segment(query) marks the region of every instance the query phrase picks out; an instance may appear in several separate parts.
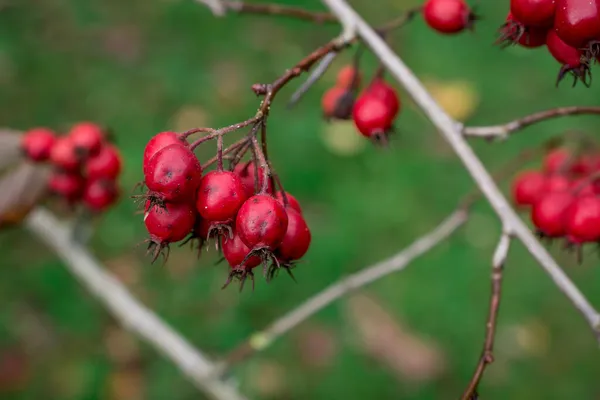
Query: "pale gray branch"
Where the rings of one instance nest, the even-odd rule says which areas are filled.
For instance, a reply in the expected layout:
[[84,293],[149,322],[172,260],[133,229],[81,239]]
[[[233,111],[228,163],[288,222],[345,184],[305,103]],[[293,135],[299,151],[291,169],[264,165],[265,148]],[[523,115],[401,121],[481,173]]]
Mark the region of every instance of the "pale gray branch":
[[504,225],[511,228],[515,237],[522,241],[527,249],[559,288],[582,314],[600,342],[600,315],[578,288],[570,279],[532,233],[528,227],[518,216],[493,180],[483,164],[463,137],[460,127],[436,102],[414,74],[375,31],[349,6],[345,0],[322,0],[339,19],[345,25],[344,34],[354,30],[371,49],[395,79],[400,83],[455,151],[478,186]]
[[215,378],[215,366],[211,361],[147,308],[138,302],[119,281],[105,270],[98,261],[91,256],[85,248],[71,240],[71,228],[58,220],[47,210],[39,208],[32,211],[26,220],[26,227],[37,236],[63,260],[66,266],[112,314],[128,329],[136,334],[158,350],[175,364],[193,384],[213,399],[222,400],[243,400],[244,398],[233,385]]

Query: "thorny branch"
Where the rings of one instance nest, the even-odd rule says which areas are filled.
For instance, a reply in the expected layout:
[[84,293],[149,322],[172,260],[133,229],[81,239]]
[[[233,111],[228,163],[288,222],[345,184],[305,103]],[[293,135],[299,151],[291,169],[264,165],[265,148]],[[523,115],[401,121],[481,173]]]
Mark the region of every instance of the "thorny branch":
[[508,253],[511,239],[510,232],[504,231],[501,236],[493,256],[492,261],[491,294],[483,349],[478,363],[472,378],[462,396],[461,400],[472,400],[477,399],[477,391],[479,383],[487,366],[494,361],[493,348],[494,346],[498,315],[501,298],[501,294],[504,266]]

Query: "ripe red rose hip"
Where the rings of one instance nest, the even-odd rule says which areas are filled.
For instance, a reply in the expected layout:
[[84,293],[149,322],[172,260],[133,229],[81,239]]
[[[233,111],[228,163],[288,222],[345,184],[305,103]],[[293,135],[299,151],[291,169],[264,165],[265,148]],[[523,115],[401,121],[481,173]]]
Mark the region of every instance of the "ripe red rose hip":
[[80,159],[76,152],[75,146],[70,137],[59,137],[51,148],[50,155],[50,161],[56,166],[64,170],[71,171],[77,170],[80,165]]
[[172,144],[158,151],[149,161],[147,170],[145,174],[145,183],[148,188],[163,200],[172,201],[193,200],[201,180],[202,169],[200,164],[194,153],[187,147],[177,144]]
[[238,212],[235,225],[237,231],[244,243],[251,249],[265,249],[273,251],[281,242],[285,236],[288,224],[288,217],[285,209],[273,196],[266,194],[258,194],[247,199]]
[[31,160],[39,162],[47,160],[50,156],[51,151],[53,146],[56,141],[56,136],[52,130],[45,128],[35,128],[26,132],[21,139],[21,147],[26,156]]
[[549,28],[544,28],[528,26],[519,21],[509,12],[503,25],[500,29],[500,38],[497,42],[508,44],[518,44],[523,47],[528,48],[534,48],[542,46],[546,44],[546,36]]
[[540,198],[533,206],[531,212],[531,217],[532,221],[539,231],[544,236],[552,238],[564,236],[566,233],[566,214],[569,208],[575,199],[573,195],[570,191],[555,191],[547,194]]
[[[302,210],[300,205],[296,198],[294,196],[287,192],[285,192],[286,198],[287,198],[288,206],[289,207],[293,209],[302,214]],[[276,198],[281,204],[285,206],[285,204],[282,191],[278,191],[276,194]]]
[[112,180],[100,178],[99,179],[89,180],[86,183],[83,193],[83,202],[90,210],[97,212],[102,212],[115,203],[118,197],[119,193],[116,183]]
[[567,214],[566,230],[570,238],[577,243],[590,242],[596,242],[600,240],[600,199],[594,196],[584,196],[576,199],[571,206]]
[[104,138],[104,133],[102,128],[96,124],[89,122],[84,122],[76,124],[72,127],[69,133],[69,136],[78,152],[85,156],[92,156],[97,154],[101,149]]
[[[233,172],[238,175],[241,179],[245,189],[246,193],[246,197],[252,197],[255,193],[255,185],[256,180],[258,177],[258,190],[260,190],[264,181],[264,168],[260,167],[258,169],[258,173],[256,173],[256,167],[254,161],[249,161],[245,163],[241,163],[236,165]],[[273,188],[272,184],[269,180],[267,189],[268,193],[273,193]]]
[[163,246],[169,243],[180,241],[186,237],[193,229],[196,219],[196,211],[194,205],[185,202],[177,203],[165,203],[163,207],[154,206],[148,201],[145,208],[144,223],[152,241],[157,244]]
[[234,173],[229,171],[211,171],[202,178],[197,194],[196,207],[202,218],[217,223],[225,223],[232,221],[241,206],[247,198],[244,186],[240,177]]
[[396,90],[389,84],[381,78],[377,78],[366,88],[365,92],[370,94],[382,100],[389,108],[392,114],[397,115],[401,107],[401,103],[398,95]]
[[557,0],[554,27],[557,34],[567,45],[577,48],[583,48],[588,47],[591,42],[600,40],[600,0]]
[[362,135],[369,138],[383,136],[391,129],[393,121],[396,116],[393,109],[383,100],[368,92],[364,92],[357,100],[353,108],[353,120],[356,127]]
[[529,206],[533,204],[543,195],[546,188],[546,177],[543,173],[536,171],[524,171],[517,176],[514,181],[512,187],[513,198],[515,203],[522,206]]
[[423,10],[423,16],[426,23],[433,29],[441,33],[448,34],[453,34],[458,33],[470,27],[474,21],[474,17],[468,4],[463,0],[427,0],[424,5]]
[[227,237],[223,237],[221,240],[221,246],[224,258],[232,268],[240,268],[251,269],[261,264],[262,261],[260,257],[256,255],[249,257],[244,263],[245,257],[252,251],[241,239],[239,235],[234,230],[233,238]]
[[61,171],[55,171],[51,176],[49,182],[49,190],[53,193],[59,195],[64,198],[69,202],[74,202],[80,199],[86,182],[80,174],[76,173]]
[[311,233],[306,222],[300,213],[292,209],[288,209],[288,225],[286,233],[276,252],[277,257],[282,261],[287,262],[302,258],[308,250],[311,240]]
[[115,179],[121,171],[122,163],[120,154],[118,150],[115,146],[108,144],[103,146],[98,154],[88,159],[84,166],[85,174],[88,179],[100,179],[98,178]]
[[546,40],[547,47],[552,56],[562,65],[558,77],[559,82],[567,73],[571,72],[575,77],[581,79],[585,84],[588,79],[589,67],[587,63],[582,63],[582,57],[585,57],[580,50],[570,46],[563,41],[556,33],[554,30],[550,30],[547,35]]
[[526,26],[543,28],[552,26],[554,19],[556,7],[556,0],[510,0],[510,11],[515,18]]
[[143,169],[145,174],[148,164],[150,160],[157,152],[170,145],[175,144],[187,145],[188,144],[185,140],[180,138],[180,137],[177,133],[169,131],[165,131],[158,134],[152,137],[146,145],[143,155]]

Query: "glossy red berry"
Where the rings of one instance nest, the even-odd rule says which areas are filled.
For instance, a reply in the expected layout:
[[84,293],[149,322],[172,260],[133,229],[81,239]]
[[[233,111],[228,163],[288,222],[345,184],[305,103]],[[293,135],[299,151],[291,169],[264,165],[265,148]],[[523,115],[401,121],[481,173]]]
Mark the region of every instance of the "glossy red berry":
[[85,181],[81,175],[77,173],[66,172],[62,171],[54,171],[49,180],[49,190],[53,193],[61,196],[70,202],[74,202],[80,199],[84,189]]
[[516,204],[522,206],[529,206],[533,204],[544,194],[546,187],[546,177],[543,173],[536,171],[524,171],[517,176],[514,181],[512,187],[513,199]]
[[590,242],[596,242],[600,240],[600,198],[593,196],[584,196],[576,199],[571,206],[567,214],[566,230],[570,238],[577,243]]
[[556,7],[556,0],[510,0],[510,11],[514,17],[525,25],[532,27],[551,27],[553,23]]
[[235,227],[243,242],[251,249],[262,249],[273,250],[280,244],[284,237],[288,226],[288,217],[285,209],[273,196],[266,194],[259,194],[249,198],[238,211]]
[[357,100],[353,108],[353,120],[356,127],[361,134],[366,137],[371,137],[385,135],[391,128],[396,115],[393,109],[383,100],[368,92],[364,92]]
[[396,115],[400,112],[401,104],[400,99],[396,90],[389,84],[379,77],[378,79],[376,79],[366,88],[365,93],[368,93],[382,100],[387,106],[392,114]]
[[99,179],[89,180],[86,183],[83,193],[83,203],[91,210],[97,212],[102,212],[115,203],[118,198],[119,194],[118,188],[116,184],[113,180],[100,178]]
[[[285,192],[286,198],[287,198],[288,206],[289,207],[293,209],[302,214],[302,210],[300,205],[296,198],[294,196],[287,192]],[[283,195],[281,191],[278,191],[275,196],[278,201],[283,205],[285,206],[284,201]]]
[[547,194],[541,197],[533,206],[531,212],[531,218],[534,224],[537,228],[544,236],[552,238],[564,236],[566,233],[566,212],[573,202],[575,198],[570,191],[555,191]]
[[100,151],[104,138],[104,133],[102,128],[95,123],[87,122],[83,122],[77,124],[72,127],[69,133],[69,136],[78,152],[85,156],[94,156]]
[[568,45],[558,36],[554,30],[550,30],[547,35],[546,42],[547,47],[552,56],[561,64],[561,68],[559,72],[557,81],[562,80],[567,73],[570,73],[577,78],[582,80],[584,84],[588,84],[589,78],[589,66],[587,62],[582,62],[582,58],[584,58],[582,51]]
[[22,136],[21,143],[21,147],[26,156],[31,160],[39,162],[47,160],[50,156],[51,151],[53,146],[56,141],[56,136],[52,130],[45,128],[35,128],[28,131]]
[[528,48],[533,48],[540,47],[546,44],[546,36],[549,28],[543,28],[527,26],[519,21],[509,12],[506,18],[506,22],[500,29],[500,37],[499,42],[507,44],[518,44],[523,47]]
[[560,148],[550,151],[545,157],[543,163],[543,168],[545,172],[549,173],[553,173],[562,172],[561,170],[565,169],[566,164],[570,162],[571,154],[567,149]]
[[281,243],[276,251],[277,256],[281,261],[288,262],[302,258],[308,250],[311,242],[311,233],[305,220],[300,213],[292,209],[287,209],[288,219],[288,225],[286,233]]
[[196,212],[195,208],[192,204],[184,202],[178,203],[165,203],[164,207],[154,206],[148,201],[146,204],[146,211],[144,217],[144,223],[152,241],[161,246],[184,239],[193,229],[196,219]]
[[587,48],[590,42],[600,40],[600,0],[557,0],[556,10],[554,24],[555,31],[562,40],[570,46],[577,48]]
[[201,180],[202,169],[200,164],[194,153],[188,147],[177,144],[172,144],[160,150],[150,159],[145,175],[145,180],[146,186],[163,200],[171,201],[194,200],[196,192]]
[[169,131],[159,133],[152,137],[146,145],[143,155],[143,169],[145,174],[148,164],[150,160],[157,152],[170,145],[175,144],[187,145],[188,143],[177,134],[177,133]]
[[600,187],[597,182],[590,181],[587,177],[582,177],[572,181],[570,188],[575,196],[581,197],[588,196],[592,196],[600,194]]
[[424,5],[422,11],[425,22],[433,29],[441,33],[448,34],[453,34],[458,33],[470,27],[474,19],[469,6],[464,0],[427,0]]
[[547,176],[546,181],[545,188],[546,192],[551,193],[549,192],[564,191],[570,189],[572,184],[569,178],[563,175],[557,174]]
[[241,179],[237,174],[229,171],[211,171],[202,178],[197,194],[196,207],[202,218],[212,222],[226,223],[232,221],[241,206],[247,198],[245,189]]
[[222,237],[221,242],[221,246],[224,258],[232,268],[240,268],[251,269],[261,264],[261,257],[254,255],[250,257],[244,262],[246,256],[250,253],[251,249],[243,242],[238,234],[234,230],[233,238],[226,236]]
[[[258,177],[258,190],[260,190],[264,181],[264,168],[260,167],[258,169],[258,175],[256,172],[256,167],[254,161],[249,161],[245,163],[240,163],[236,165],[233,172],[238,175],[241,179],[245,189],[247,199],[255,194],[255,182]],[[269,179],[267,189],[268,193],[273,193],[273,188],[272,184]]]
[[324,94],[321,100],[322,111],[325,118],[334,118],[344,120],[346,120],[350,118],[354,101],[354,95],[352,91],[344,87],[335,86],[335,87],[328,89]]
[[573,173],[586,175],[600,170],[600,158],[598,154],[584,154],[575,159],[570,169]]
[[67,171],[73,171],[78,169],[80,165],[80,159],[77,154],[75,146],[70,137],[59,137],[54,144],[50,152],[50,159],[51,163],[60,168]]
[[336,82],[336,86],[343,88],[350,88],[354,83],[357,88],[360,84],[361,76],[359,71],[352,65],[346,65],[339,71],[337,77]]
[[121,172],[122,164],[120,153],[118,149],[114,146],[109,144],[104,144],[99,153],[87,160],[84,166],[84,170],[87,178],[92,179],[104,178],[109,179],[116,179],[120,172]]

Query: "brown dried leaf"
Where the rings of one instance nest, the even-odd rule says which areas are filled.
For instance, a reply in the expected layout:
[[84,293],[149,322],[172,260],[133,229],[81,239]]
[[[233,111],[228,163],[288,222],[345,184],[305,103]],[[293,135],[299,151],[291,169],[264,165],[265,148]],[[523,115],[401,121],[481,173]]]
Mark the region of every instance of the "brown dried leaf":
[[412,331],[394,318],[374,299],[364,295],[357,295],[350,298],[347,304],[347,315],[359,338],[359,346],[370,356],[387,367],[396,375],[399,380],[406,380],[418,383],[423,383],[436,379],[445,371],[447,363],[446,358],[441,348],[431,340],[422,338],[418,333]]

